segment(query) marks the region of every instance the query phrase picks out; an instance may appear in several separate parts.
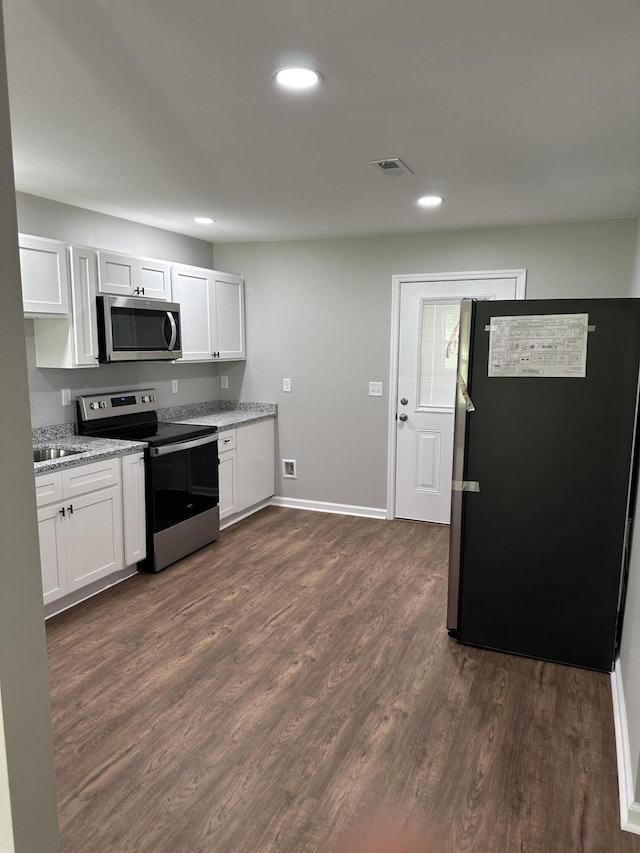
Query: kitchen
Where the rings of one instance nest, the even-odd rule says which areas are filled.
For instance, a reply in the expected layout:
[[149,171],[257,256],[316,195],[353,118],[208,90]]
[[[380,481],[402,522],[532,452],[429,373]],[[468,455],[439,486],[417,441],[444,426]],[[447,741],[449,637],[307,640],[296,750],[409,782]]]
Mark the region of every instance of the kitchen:
[[[18,197],[18,228],[23,232],[222,269],[246,276],[248,360],[223,370],[180,365],[162,366],[144,365],[123,376],[138,387],[157,386],[165,406],[217,398],[279,403],[279,456],[298,459],[299,480],[277,480],[276,495],[299,501],[320,501],[336,505],[383,508],[386,501],[386,401],[368,397],[366,384],[371,380],[387,381],[391,275],[406,271],[429,272],[526,267],[529,298],[604,295],[618,296],[633,295],[632,274],[636,237],[636,217],[595,218],[591,221],[398,234],[254,243],[215,242],[212,259],[210,244],[141,225],[20,193]],[[75,393],[91,391],[95,387],[90,377],[71,382],[58,371],[37,371],[33,361],[33,345],[28,343],[32,408],[41,425],[72,419],[60,406],[60,390],[72,383]],[[638,644],[629,641],[626,673],[634,672],[633,650]],[[292,393],[282,393],[282,377],[292,378]],[[219,375],[229,375],[229,391],[219,388]],[[637,766],[637,733],[629,733]],[[629,701],[635,696],[632,679],[624,689]],[[171,395],[171,379],[179,380],[179,395]],[[123,387],[121,367],[113,385]],[[637,631],[632,621],[624,630]],[[7,376],[8,391],[14,384]]]

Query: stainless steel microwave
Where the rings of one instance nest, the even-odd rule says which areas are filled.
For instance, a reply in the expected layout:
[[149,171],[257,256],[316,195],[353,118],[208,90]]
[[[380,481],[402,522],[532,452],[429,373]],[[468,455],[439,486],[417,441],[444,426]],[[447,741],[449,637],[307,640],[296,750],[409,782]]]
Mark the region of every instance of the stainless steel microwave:
[[111,296],[97,296],[99,362],[174,360],[182,356],[181,345],[180,304],[136,298],[127,298]]

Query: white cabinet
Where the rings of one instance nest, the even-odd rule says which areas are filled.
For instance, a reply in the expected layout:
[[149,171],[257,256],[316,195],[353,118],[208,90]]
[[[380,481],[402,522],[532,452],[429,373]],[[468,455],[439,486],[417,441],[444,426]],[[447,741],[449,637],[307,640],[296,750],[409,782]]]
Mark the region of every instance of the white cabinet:
[[101,251],[99,251],[99,276],[98,289],[99,293],[126,297],[135,296],[166,301],[170,301],[171,287],[171,264],[163,261]]
[[57,319],[36,319],[34,324],[36,356],[37,367],[65,368],[90,367],[98,367],[98,336],[96,310],[97,278],[97,251],[73,246],[69,251],[69,259],[71,294],[71,312],[68,317]]
[[116,458],[90,463],[61,471],[42,474],[36,478],[36,491],[44,602],[46,604],[124,568],[122,495],[120,469],[120,460]]
[[123,520],[124,524],[124,557],[125,565],[132,565],[146,558],[145,476],[145,468],[144,457],[142,453],[137,453],[122,457]]
[[236,428],[219,432],[218,437],[219,467],[219,509],[221,521],[236,512]]
[[238,426],[236,437],[236,455],[237,459],[235,508],[237,512],[241,511],[272,496],[275,490],[275,419],[268,419],[251,424]]
[[229,361],[245,359],[244,306],[244,283],[241,276],[190,266],[174,265],[172,269],[172,299],[181,306],[182,360],[197,361]]
[[66,502],[67,514],[65,521],[65,539],[67,592],[71,592],[92,582],[105,577],[124,567],[122,543],[122,495],[120,485],[74,497]]
[[18,234],[24,312],[28,316],[66,316],[69,311],[69,289],[66,250],[65,244],[58,241],[27,235]]

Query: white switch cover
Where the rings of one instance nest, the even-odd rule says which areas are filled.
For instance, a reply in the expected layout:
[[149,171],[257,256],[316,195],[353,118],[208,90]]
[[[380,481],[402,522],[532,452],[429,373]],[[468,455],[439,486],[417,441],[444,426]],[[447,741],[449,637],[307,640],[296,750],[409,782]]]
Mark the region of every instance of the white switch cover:
[[71,405],[71,389],[67,388],[61,388],[62,396],[62,406],[66,406]]
[[221,388],[224,389],[228,389],[229,387],[229,380],[228,376],[221,376],[220,378]]
[[382,397],[383,395],[383,383],[381,382],[374,381],[369,383],[369,396]]
[[172,393],[178,393],[178,381],[179,380],[176,379],[172,380]]
[[283,381],[283,391],[286,392],[291,392],[291,379],[289,378],[284,378]]

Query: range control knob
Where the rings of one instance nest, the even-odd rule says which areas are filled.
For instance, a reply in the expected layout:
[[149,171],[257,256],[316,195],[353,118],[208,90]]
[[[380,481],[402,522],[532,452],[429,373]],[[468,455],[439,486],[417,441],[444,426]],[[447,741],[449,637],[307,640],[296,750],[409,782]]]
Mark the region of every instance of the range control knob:
[[101,409],[105,409],[107,406],[107,402],[103,400],[99,402],[99,408]]
[[95,410],[96,410],[99,408],[99,404],[97,402],[94,402],[90,403],[90,409]]
[[150,402],[150,398],[149,395],[143,395],[141,399],[143,403],[147,403]]
[[156,397],[155,395],[151,395],[149,399],[150,399],[151,402],[155,402],[156,401]]

